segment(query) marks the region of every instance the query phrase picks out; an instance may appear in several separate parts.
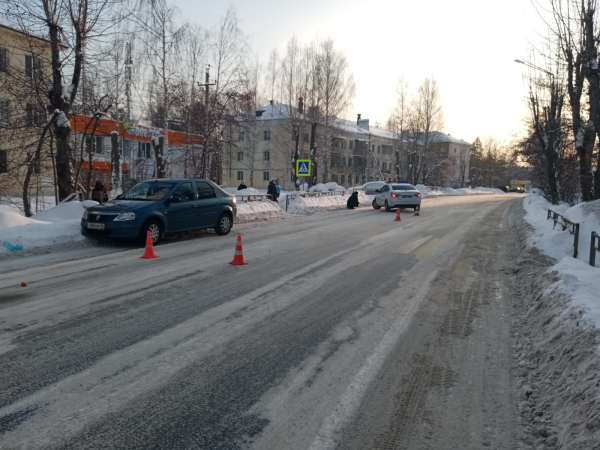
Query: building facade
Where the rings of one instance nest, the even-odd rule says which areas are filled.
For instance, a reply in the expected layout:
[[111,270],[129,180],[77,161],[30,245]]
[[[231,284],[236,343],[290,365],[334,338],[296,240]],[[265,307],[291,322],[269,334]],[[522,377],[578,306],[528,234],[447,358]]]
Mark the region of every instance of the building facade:
[[[230,126],[227,131],[228,143],[225,149],[223,168],[223,183],[227,186],[237,186],[243,181],[249,187],[265,189],[271,179],[276,179],[283,189],[294,189],[292,160],[297,140],[300,159],[310,159],[311,119],[289,105],[271,102],[271,104],[251,112],[240,118],[235,126]],[[399,179],[408,180],[407,154],[412,146],[410,137],[404,135],[401,142],[399,134],[387,129],[371,125],[368,119],[361,119],[360,114],[356,122],[334,117],[327,128],[321,124],[316,126],[317,164],[317,177],[312,184],[330,181],[347,188],[375,180],[393,181]],[[439,178],[444,186],[464,186],[468,181],[468,162],[471,144],[442,133],[434,132],[432,138],[431,151],[435,153],[436,161],[444,161],[439,167],[446,172]]]

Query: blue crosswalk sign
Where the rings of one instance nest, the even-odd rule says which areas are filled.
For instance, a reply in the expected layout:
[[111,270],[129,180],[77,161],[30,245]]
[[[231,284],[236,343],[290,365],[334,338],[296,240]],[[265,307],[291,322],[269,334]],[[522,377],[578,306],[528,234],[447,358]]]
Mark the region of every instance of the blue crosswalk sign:
[[296,173],[297,177],[310,176],[311,172],[311,161],[308,159],[304,160],[297,160],[296,163]]

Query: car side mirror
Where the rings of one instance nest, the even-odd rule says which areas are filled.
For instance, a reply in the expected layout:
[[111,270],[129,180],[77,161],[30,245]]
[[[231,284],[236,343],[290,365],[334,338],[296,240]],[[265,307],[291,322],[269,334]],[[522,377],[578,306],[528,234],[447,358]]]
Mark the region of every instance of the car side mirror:
[[177,196],[172,196],[170,199],[170,203],[178,203],[180,202],[180,198]]

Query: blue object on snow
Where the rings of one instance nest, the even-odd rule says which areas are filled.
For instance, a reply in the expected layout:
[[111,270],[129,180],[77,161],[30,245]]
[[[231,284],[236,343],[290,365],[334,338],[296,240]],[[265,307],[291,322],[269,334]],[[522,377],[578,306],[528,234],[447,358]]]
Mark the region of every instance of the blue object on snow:
[[23,246],[20,244],[14,245],[9,242],[5,241],[4,240],[3,244],[8,250],[12,252],[15,251],[19,251],[23,250]]

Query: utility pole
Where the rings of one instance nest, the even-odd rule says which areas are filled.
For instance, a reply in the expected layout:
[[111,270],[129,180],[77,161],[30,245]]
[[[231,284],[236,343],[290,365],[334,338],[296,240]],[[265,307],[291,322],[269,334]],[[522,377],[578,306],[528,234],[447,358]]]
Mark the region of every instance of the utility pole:
[[206,178],[205,174],[207,161],[207,151],[208,145],[207,145],[209,130],[209,86],[213,86],[217,83],[210,83],[210,65],[207,65],[206,69],[205,78],[205,84],[198,83],[199,87],[205,87],[205,106],[204,104],[205,114],[204,132],[203,141],[203,147],[204,147],[202,155],[202,178]]
[[[296,190],[299,190],[298,179],[296,172],[296,163],[299,158],[299,144],[300,126],[300,122],[297,122],[293,127],[295,134],[296,141],[295,142],[295,148],[294,155],[292,159],[292,181],[294,185]],[[300,117],[300,121],[302,120],[303,110],[303,98],[299,96],[298,102],[299,106],[298,107]]]

